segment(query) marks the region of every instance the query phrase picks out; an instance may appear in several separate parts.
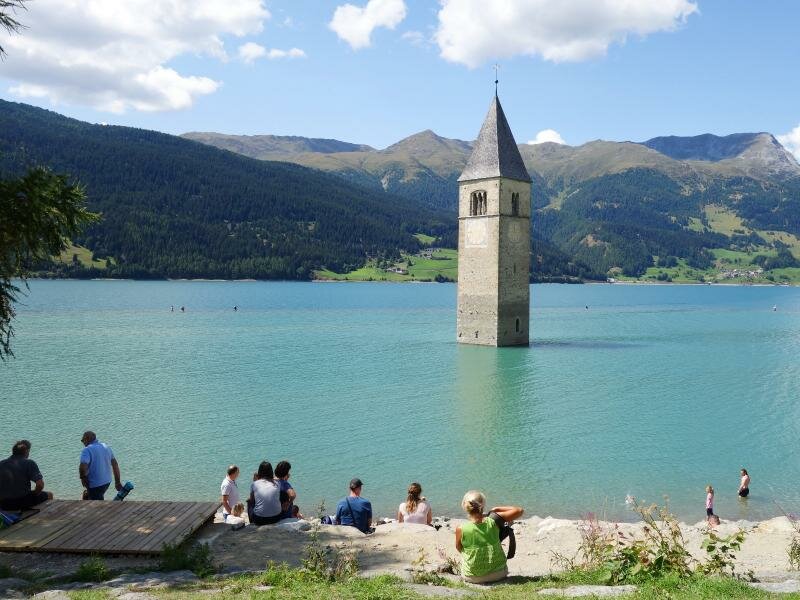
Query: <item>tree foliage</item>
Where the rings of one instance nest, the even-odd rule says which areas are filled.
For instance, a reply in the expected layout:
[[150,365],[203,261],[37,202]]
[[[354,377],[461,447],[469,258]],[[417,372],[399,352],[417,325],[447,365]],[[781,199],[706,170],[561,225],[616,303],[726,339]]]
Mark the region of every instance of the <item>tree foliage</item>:
[[[25,3],[29,0],[0,0],[0,29],[3,29],[10,34],[16,33],[25,26],[15,18],[18,11],[25,8]],[[4,57],[6,53],[2,45],[0,48],[0,58]]]
[[34,264],[58,254],[66,248],[65,238],[79,235],[85,226],[98,220],[98,216],[85,208],[85,192],[81,186],[68,180],[67,176],[54,173],[45,168],[38,167],[30,170],[22,177],[4,180],[0,179],[0,360],[12,354],[10,344],[13,333],[14,304],[22,290],[13,278],[18,277],[24,282],[29,269]]

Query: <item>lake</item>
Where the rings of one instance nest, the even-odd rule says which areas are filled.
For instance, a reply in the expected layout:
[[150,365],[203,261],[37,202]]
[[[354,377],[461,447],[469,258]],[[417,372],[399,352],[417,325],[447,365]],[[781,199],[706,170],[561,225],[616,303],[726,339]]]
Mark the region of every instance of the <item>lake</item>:
[[[575,517],[590,511],[613,518],[633,519],[624,496],[659,502],[668,494],[673,512],[691,523],[704,518],[705,485],[716,488],[716,511],[724,518],[757,519],[778,514],[777,502],[788,511],[800,510],[800,359],[800,289],[783,287],[580,285],[532,285],[531,347],[498,349],[460,346],[455,343],[455,284],[65,281],[34,281],[17,312],[15,358],[0,365],[0,446],[5,452],[17,438],[29,438],[48,486],[59,498],[80,497],[77,463],[83,429],[92,429],[115,449],[124,477],[136,483],[135,499],[215,499],[229,462],[242,466],[241,490],[260,461],[289,459],[301,509],[312,514],[322,498],[331,510],[353,476],[359,476],[378,516],[394,514],[410,481],[419,481],[437,514],[459,514],[459,499],[470,487],[486,491],[490,504],[522,504],[529,515]],[[751,497],[744,503],[736,497],[739,469],[747,466],[753,478]]]

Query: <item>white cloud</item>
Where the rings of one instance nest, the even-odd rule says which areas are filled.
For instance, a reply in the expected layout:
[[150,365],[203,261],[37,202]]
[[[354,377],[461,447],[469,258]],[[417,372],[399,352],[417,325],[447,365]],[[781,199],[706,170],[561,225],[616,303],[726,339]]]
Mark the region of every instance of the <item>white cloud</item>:
[[533,140],[527,142],[528,144],[533,145],[549,142],[553,142],[559,144],[566,145],[566,143],[558,132],[552,129],[546,129],[538,132]]
[[424,34],[422,32],[414,30],[404,32],[401,36],[401,38],[416,46],[423,46],[426,42]]
[[274,49],[270,50],[267,56],[271,59],[286,58],[306,58],[306,53],[302,49],[296,48],[292,48],[288,50]]
[[404,0],[369,0],[363,8],[350,4],[341,5],[337,7],[329,26],[340,38],[345,41],[355,50],[370,46],[372,31],[378,27],[385,27],[392,30],[406,17],[406,6]]
[[239,58],[245,63],[250,64],[260,58],[276,59],[287,58],[306,58],[305,52],[298,48],[292,48],[288,50],[274,49],[268,49],[263,46],[252,42],[249,42],[239,47],[238,52]]
[[789,152],[793,153],[796,158],[800,161],[800,125],[799,125],[786,134],[776,136],[778,140]]
[[228,35],[240,37],[259,32],[270,15],[261,0],[171,0],[167,2],[153,2],[149,0],[37,0],[27,4],[28,9],[21,17],[27,27],[18,35],[11,36],[3,42],[9,56],[0,65],[0,76],[16,82],[10,91],[17,96],[46,98],[55,103],[74,103],[119,113],[130,109],[144,111],[176,110],[191,107],[197,97],[214,92],[221,83],[201,74],[185,74],[168,65],[171,60],[186,54],[205,55],[227,60],[222,37]]
[[258,59],[267,55],[267,50],[265,47],[253,42],[249,42],[242,45],[238,48],[238,54],[240,59],[246,63],[251,63]]
[[671,31],[683,24],[690,15],[698,11],[697,4],[691,0],[507,0],[501,2],[488,2],[484,0],[440,0],[439,25],[435,36],[443,57],[448,61],[462,63],[472,68],[491,60],[519,55],[537,55],[552,62],[577,61],[603,55],[612,43],[624,43],[629,34],[642,36],[659,31]]

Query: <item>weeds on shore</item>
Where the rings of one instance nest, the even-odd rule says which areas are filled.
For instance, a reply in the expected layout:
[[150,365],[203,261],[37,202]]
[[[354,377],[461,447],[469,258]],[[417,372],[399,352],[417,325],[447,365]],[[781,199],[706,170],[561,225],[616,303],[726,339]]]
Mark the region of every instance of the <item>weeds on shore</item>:
[[581,541],[578,552],[571,558],[557,553],[553,554],[553,564],[565,571],[598,572],[603,583],[610,585],[634,582],[638,583],[668,577],[683,579],[690,578],[695,574],[736,576],[734,567],[735,555],[746,537],[743,530],[724,538],[709,529],[702,545],[708,556],[705,562],[696,561],[687,549],[686,542],[677,519],[671,514],[667,503],[663,506],[653,504],[644,506],[633,500],[632,507],[644,524],[639,537],[624,533],[618,524],[604,524],[591,514],[584,518],[579,526]]
[[439,574],[435,569],[428,567],[434,567],[429,562],[429,557],[427,551],[421,546],[418,551],[418,557],[411,561],[412,569],[412,573],[411,578],[414,583],[441,586],[447,586],[451,583]]
[[159,564],[160,570],[165,571],[190,570],[200,578],[208,577],[216,571],[211,556],[211,550],[208,544],[191,545],[187,544],[176,544],[178,545],[164,544]]
[[113,574],[101,557],[92,555],[89,559],[81,563],[72,578],[75,582],[101,582],[109,580]]
[[318,517],[312,520],[308,541],[303,550],[303,556],[301,563],[304,570],[316,578],[333,582],[346,580],[358,574],[359,566],[355,550],[350,546],[346,549],[334,551],[328,546],[324,546],[320,537],[321,527],[321,520],[325,513],[324,500],[317,508]]

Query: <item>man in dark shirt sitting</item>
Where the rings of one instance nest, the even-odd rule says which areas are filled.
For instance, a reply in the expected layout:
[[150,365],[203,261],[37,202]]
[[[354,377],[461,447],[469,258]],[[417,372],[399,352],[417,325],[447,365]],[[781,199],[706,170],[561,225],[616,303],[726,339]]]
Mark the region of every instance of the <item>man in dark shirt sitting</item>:
[[[45,492],[43,478],[36,462],[28,458],[30,453],[31,443],[26,440],[19,440],[12,448],[12,455],[7,459],[0,461],[0,509],[12,511],[24,510],[53,498],[52,493]],[[34,489],[31,490],[30,482],[34,483]]]
[[363,484],[359,478],[353,478],[349,484],[350,495],[339,502],[337,506],[336,515],[337,524],[355,527],[364,533],[370,533],[373,531],[371,527],[372,519],[372,509],[370,501],[361,497],[362,487]]

